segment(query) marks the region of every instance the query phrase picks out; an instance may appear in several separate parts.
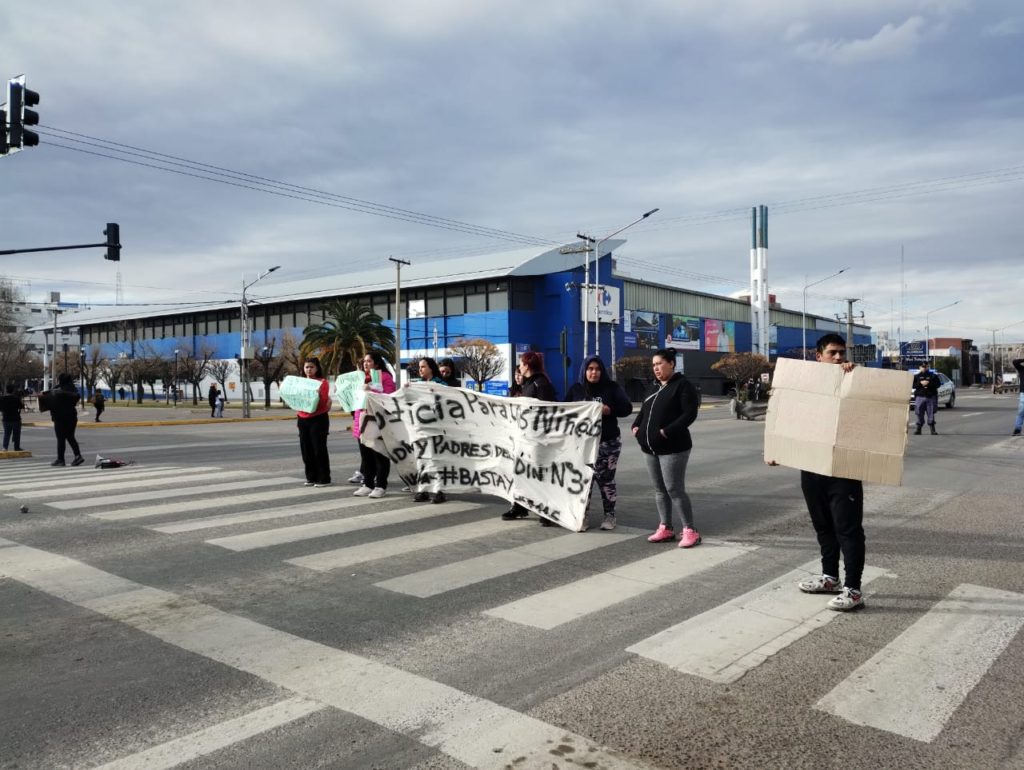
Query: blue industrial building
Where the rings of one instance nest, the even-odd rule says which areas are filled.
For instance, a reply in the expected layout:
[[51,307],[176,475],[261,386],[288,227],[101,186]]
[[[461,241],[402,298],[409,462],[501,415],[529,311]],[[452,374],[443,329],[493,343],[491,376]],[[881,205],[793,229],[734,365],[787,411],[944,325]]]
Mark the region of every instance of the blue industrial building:
[[[515,355],[530,349],[543,353],[549,374],[560,393],[576,377],[584,349],[583,290],[587,280],[581,243],[540,251],[534,248],[406,265],[401,270],[401,355],[403,362],[422,355],[444,357],[450,344],[461,338],[484,338],[496,344],[507,356],[506,371],[486,386],[490,392],[505,393]],[[626,241],[614,239],[603,242],[598,267],[601,290],[588,292],[589,338],[588,350],[594,351],[593,317],[601,311],[599,350],[605,361],[634,357],[638,365],[656,349],[667,345],[681,351],[687,376],[700,383],[706,393],[721,393],[727,385],[710,366],[729,351],[751,351],[751,322],[749,301],[655,283],[619,272],[612,253]],[[205,351],[218,359],[238,359],[241,341],[240,299],[234,298],[204,305],[122,306],[82,311],[62,317],[60,326],[79,329],[84,349],[97,345],[106,358],[152,355],[171,357],[177,349],[197,355]],[[392,263],[383,260],[380,268],[288,282],[288,265],[249,291],[250,347],[256,353],[273,342],[279,351],[284,334],[301,341],[303,328],[322,319],[322,303],[338,298],[355,299],[371,307],[394,329],[396,272]],[[802,313],[771,307],[771,356],[800,354]],[[836,321],[808,314],[806,321],[809,347],[824,331],[846,332]],[[870,344],[870,328],[857,325],[853,344]]]

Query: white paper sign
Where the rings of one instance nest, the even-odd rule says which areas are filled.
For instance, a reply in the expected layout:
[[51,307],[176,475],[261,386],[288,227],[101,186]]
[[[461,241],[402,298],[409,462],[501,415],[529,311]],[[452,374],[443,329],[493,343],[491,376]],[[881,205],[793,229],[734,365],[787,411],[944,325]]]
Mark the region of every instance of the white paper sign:
[[292,375],[288,375],[284,379],[279,390],[280,398],[291,408],[297,411],[312,413],[317,410],[319,403],[319,396],[320,380]]
[[529,398],[507,398],[429,383],[417,383],[389,395],[368,393],[364,409],[367,419],[359,440],[390,458],[403,482],[418,491],[477,491],[502,497],[575,532],[583,525],[601,433],[601,405],[596,402],[551,403]]
[[357,370],[337,376],[335,384],[336,390],[336,400],[342,412],[353,412],[363,408],[365,400],[365,373]]

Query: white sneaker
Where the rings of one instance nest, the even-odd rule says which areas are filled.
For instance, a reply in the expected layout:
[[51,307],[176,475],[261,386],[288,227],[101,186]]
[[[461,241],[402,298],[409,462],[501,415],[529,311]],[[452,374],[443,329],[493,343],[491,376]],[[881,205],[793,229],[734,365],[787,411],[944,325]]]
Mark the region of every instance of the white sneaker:
[[357,471],[348,479],[348,483],[353,484],[362,484],[364,478],[361,472]]
[[828,608],[834,610],[843,612],[857,610],[864,608],[865,604],[861,592],[850,588],[844,587],[839,595],[830,600],[827,604]]
[[372,498],[383,498],[386,494],[386,490],[382,488],[375,488],[367,494],[367,497]]
[[363,497],[370,496],[373,491],[370,487],[362,486],[353,493],[354,496]]

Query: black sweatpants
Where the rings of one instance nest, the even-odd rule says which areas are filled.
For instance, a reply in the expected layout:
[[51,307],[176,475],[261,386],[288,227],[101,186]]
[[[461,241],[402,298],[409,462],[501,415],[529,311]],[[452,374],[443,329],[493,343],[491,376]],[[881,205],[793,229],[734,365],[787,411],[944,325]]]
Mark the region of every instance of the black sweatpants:
[[801,486],[821,552],[822,573],[839,578],[839,557],[841,552],[845,568],[845,587],[860,590],[865,558],[865,536],[863,528],[863,484],[859,481],[825,476],[806,471],[801,471]]
[[315,483],[331,483],[331,477],[327,441],[329,430],[329,414],[325,413],[309,418],[298,417],[297,421],[301,453],[304,466],[306,480]]
[[75,437],[75,433],[77,425],[77,419],[71,420],[58,420],[53,422],[55,434],[57,439],[57,458],[62,461],[65,459],[66,444],[70,446],[76,458],[81,455],[79,445]]
[[360,442],[359,447],[361,459],[360,470],[364,477],[363,485],[367,487],[386,489],[391,466],[391,462],[388,457],[369,448]]

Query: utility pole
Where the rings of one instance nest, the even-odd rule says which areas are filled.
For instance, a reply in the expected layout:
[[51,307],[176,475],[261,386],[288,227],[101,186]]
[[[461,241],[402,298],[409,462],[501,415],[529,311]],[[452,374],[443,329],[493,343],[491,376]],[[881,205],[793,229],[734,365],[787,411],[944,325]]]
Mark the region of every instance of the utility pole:
[[848,304],[848,308],[846,316],[847,328],[847,346],[851,348],[854,344],[853,325],[854,316],[853,313],[853,305],[855,302],[860,301],[859,298],[848,298],[845,300]]
[[393,257],[389,257],[389,261],[395,262],[396,272],[395,315],[395,337],[396,341],[394,355],[394,359],[395,373],[399,383],[401,383],[401,294],[400,295],[401,283],[400,274],[402,265],[410,266],[411,262]]

